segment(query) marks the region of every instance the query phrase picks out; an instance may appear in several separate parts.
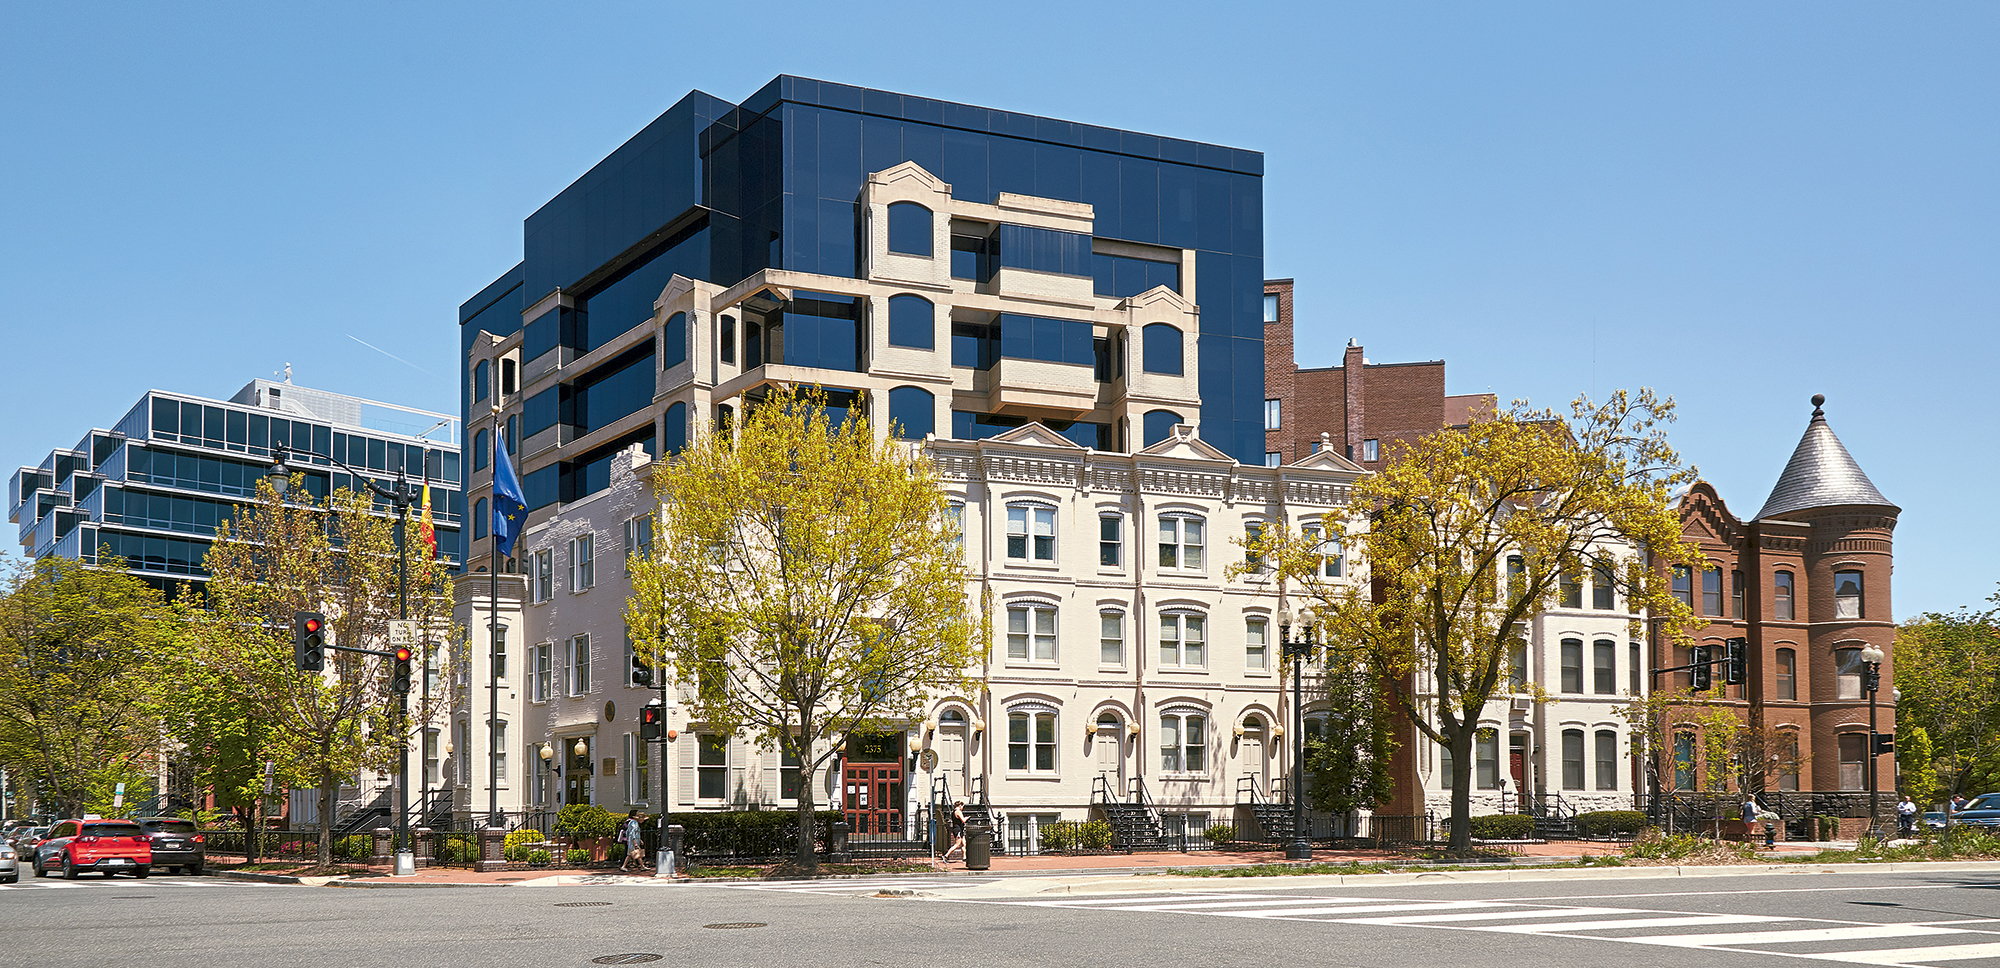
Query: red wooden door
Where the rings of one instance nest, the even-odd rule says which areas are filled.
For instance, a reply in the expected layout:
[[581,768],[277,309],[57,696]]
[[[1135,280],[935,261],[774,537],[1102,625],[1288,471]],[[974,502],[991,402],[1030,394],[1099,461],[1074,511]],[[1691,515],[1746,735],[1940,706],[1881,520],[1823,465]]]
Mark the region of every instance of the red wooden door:
[[894,834],[903,831],[903,766],[899,763],[849,763],[845,765],[843,781],[843,809],[853,834]]

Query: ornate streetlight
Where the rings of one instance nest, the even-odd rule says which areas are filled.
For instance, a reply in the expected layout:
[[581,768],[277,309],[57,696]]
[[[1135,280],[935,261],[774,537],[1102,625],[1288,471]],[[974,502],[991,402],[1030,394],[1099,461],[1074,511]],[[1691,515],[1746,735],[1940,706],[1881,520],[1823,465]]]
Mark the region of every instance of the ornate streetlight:
[[1860,650],[1859,657],[1862,662],[1862,687],[1868,698],[1868,746],[1864,761],[1866,765],[1866,788],[1869,796],[1870,830],[1872,835],[1878,821],[1879,811],[1879,798],[1877,770],[1877,747],[1878,743],[1877,722],[1878,694],[1880,686],[1880,667],[1886,656],[1883,650],[1870,643]]
[[1294,694],[1293,715],[1294,753],[1290,795],[1292,802],[1293,837],[1286,849],[1287,860],[1311,860],[1312,847],[1306,831],[1304,801],[1304,747],[1302,670],[1305,660],[1311,656],[1316,642],[1316,618],[1310,609],[1303,609],[1297,616],[1300,632],[1296,640],[1293,635],[1294,615],[1288,609],[1279,612],[1281,655],[1291,662]]

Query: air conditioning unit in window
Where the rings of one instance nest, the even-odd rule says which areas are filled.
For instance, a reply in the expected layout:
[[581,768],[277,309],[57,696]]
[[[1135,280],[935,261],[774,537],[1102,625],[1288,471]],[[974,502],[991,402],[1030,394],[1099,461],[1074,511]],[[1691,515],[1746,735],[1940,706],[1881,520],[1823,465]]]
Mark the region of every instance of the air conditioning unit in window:
[[1524,696],[1518,696],[1510,698],[1510,708],[1513,713],[1527,713],[1533,708],[1533,698]]

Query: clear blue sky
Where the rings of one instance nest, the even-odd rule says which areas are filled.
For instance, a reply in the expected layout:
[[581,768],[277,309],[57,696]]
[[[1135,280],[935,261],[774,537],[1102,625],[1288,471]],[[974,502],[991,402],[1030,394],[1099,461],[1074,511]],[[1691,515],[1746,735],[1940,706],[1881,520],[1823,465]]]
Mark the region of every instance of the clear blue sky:
[[1825,392],[1832,424],[1884,493],[1899,504],[1897,616],[1984,600],[2000,577],[1992,378],[2000,339],[2000,3],[1756,3],[1095,4],[1025,0],[1003,4],[384,3],[12,4],[0,29],[0,269],[7,364],[0,456],[8,471],[113,420],[148,387],[222,395],[291,361],[300,383],[452,411],[456,305],[520,257],[520,220],[691,88],[738,100],[782,72],[1258,149],[1267,154],[1267,274],[1298,279],[1301,363],[1328,365],[1351,336],[1378,362],[1445,358],[1450,389],[1558,405],[1578,393],[1650,384],[1681,401],[1674,438],[1739,514],[1755,513],[1805,426],[1811,393]]

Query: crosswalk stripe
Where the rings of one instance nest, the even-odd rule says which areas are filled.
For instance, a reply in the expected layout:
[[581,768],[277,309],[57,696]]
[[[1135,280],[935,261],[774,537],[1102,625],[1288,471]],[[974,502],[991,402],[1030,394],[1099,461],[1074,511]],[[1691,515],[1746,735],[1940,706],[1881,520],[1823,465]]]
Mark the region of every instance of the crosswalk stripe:
[[1294,896],[1244,900],[1233,898],[1226,900],[1192,900],[1178,899],[1169,903],[1155,904],[1144,904],[1120,908],[1122,910],[1160,912],[1189,911],[1193,912],[1239,908],[1269,907],[1299,904],[1300,898]]
[[1533,924],[1485,926],[1477,930],[1507,933],[1531,934],[1658,927],[1761,923],[1793,921],[1798,919],[1771,916],[1749,915],[1678,915],[1659,917],[1569,922],[1555,921]]
[[1973,933],[1956,929],[1904,924],[1879,925],[1763,931],[1648,936],[1623,939],[1648,944],[1683,947],[1733,946],[1882,939],[1932,935]]
[[2000,942],[1962,945],[1814,953],[1812,958],[1861,964],[1882,965],[1922,965],[1932,962],[2000,957]]
[[[1056,899],[993,899],[998,902],[1018,906],[1049,907],[1110,907],[1123,904],[1138,904],[1151,903],[1163,897],[1159,894],[1145,895],[1126,895],[1110,897],[1080,897]],[[1206,898],[1220,900],[1242,896],[1238,895],[1209,894],[1205,895],[1167,895],[1166,897],[1182,900]],[[1290,901],[1295,902],[1300,898],[1291,896]]]
[[1376,913],[1396,911],[1436,911],[1471,908],[1488,908],[1497,906],[1492,902],[1476,901],[1454,901],[1450,902],[1428,902],[1305,907],[1255,911],[1235,912],[1241,916],[1264,918],[1310,917],[1359,913]]
[[1571,908],[1540,908],[1431,915],[1427,914],[1399,915],[1353,919],[1345,923],[1413,926],[1441,922],[1460,922],[1478,920],[1521,919],[1545,919],[1557,916],[1652,913],[1635,909],[1575,907]]

